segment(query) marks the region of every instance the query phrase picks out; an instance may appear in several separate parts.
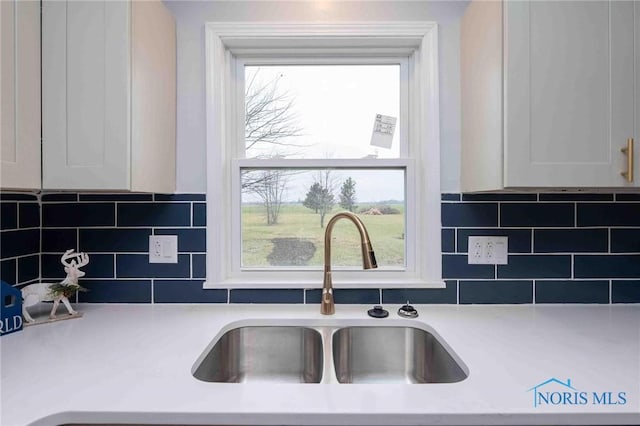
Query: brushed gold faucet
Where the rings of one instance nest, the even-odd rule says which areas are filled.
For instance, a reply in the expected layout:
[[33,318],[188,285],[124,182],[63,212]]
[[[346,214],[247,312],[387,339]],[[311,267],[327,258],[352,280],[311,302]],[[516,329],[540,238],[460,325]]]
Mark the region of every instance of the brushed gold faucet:
[[354,214],[350,212],[341,212],[333,216],[329,221],[325,230],[324,245],[324,275],[321,302],[321,314],[326,315],[331,315],[335,313],[335,307],[331,274],[331,236],[335,223],[341,219],[349,219],[357,228],[360,234],[363,264],[363,269],[368,269],[377,268],[377,264],[368,233],[362,221]]

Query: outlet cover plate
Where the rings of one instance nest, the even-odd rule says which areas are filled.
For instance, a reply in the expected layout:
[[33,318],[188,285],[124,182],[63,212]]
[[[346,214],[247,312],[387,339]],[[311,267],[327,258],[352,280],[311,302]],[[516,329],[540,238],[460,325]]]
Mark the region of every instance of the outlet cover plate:
[[468,245],[468,264],[508,264],[508,237],[502,236],[469,236]]
[[149,235],[149,263],[178,263],[177,254],[177,246],[178,244],[177,235]]

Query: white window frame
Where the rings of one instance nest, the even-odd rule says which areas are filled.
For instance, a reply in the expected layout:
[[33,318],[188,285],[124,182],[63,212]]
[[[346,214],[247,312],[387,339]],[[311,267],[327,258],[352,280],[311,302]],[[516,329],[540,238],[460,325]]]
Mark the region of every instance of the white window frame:
[[[203,288],[320,288],[322,280],[322,270],[302,271],[283,268],[243,270],[240,265],[240,193],[239,172],[241,167],[344,168],[399,167],[406,169],[406,268],[401,271],[392,269],[371,271],[338,270],[332,275],[337,288],[382,288],[405,287],[444,288],[441,272],[440,163],[437,25],[431,22],[310,23],[274,22],[224,22],[206,24],[207,198],[207,278]],[[246,63],[364,63],[397,63],[400,57],[408,58],[404,68],[407,72],[410,86],[406,105],[401,105],[401,120],[406,120],[402,137],[409,139],[408,150],[401,151],[399,159],[271,160],[244,159],[238,139],[244,141],[244,127],[237,124],[243,113],[244,86],[236,81],[245,74],[239,70]]]

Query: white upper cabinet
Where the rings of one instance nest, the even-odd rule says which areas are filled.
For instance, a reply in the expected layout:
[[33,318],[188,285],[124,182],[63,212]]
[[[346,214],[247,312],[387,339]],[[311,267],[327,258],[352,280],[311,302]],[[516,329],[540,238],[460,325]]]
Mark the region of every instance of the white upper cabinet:
[[173,18],[160,1],[43,1],[43,36],[42,60],[43,70],[43,189],[120,190],[155,192],[173,192],[175,188],[176,47],[175,24]]
[[[510,1],[506,2],[475,2],[470,5],[462,22],[462,191],[500,190],[505,188],[584,187],[634,187],[638,181],[628,182],[621,174],[628,166],[626,154],[620,151],[631,137],[638,143],[639,110],[638,89],[640,69],[640,3],[629,1]],[[640,158],[636,149],[634,161]]]
[[38,190],[41,186],[40,118],[40,1],[21,0],[0,1],[0,185],[0,189]]

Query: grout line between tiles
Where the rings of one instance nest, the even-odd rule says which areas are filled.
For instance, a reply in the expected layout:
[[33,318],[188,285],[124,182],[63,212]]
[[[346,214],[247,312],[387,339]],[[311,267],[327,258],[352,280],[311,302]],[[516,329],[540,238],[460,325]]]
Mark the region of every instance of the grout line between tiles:
[[532,295],[532,304],[536,304],[536,287],[537,279],[536,281],[535,279],[531,281],[533,281],[532,290],[533,294]]

